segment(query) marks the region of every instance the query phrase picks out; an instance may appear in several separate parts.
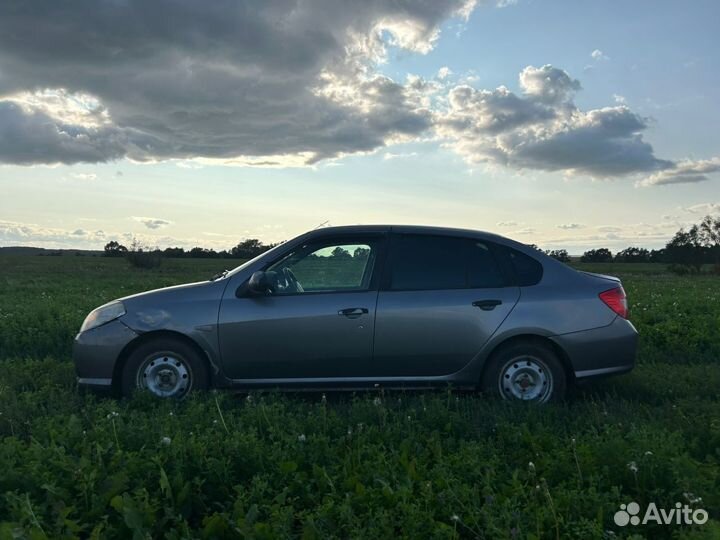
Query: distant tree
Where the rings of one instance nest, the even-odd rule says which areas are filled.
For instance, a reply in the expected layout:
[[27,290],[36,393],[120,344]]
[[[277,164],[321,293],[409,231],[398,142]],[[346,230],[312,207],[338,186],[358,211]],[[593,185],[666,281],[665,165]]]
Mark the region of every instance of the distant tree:
[[160,266],[162,262],[162,252],[158,249],[152,249],[145,246],[136,239],[133,239],[131,246],[126,252],[125,257],[131,265],[137,268],[150,269]]
[[649,256],[649,262],[654,263],[664,263],[668,262],[665,248],[657,250],[654,249],[650,251]]
[[686,231],[684,228],[678,231],[667,245],[665,249],[668,261],[674,265],[684,267],[694,273],[699,273],[705,260],[706,250],[703,243],[698,225],[694,225]]
[[571,261],[567,250],[563,249],[557,250],[546,250],[545,253],[549,256],[561,262],[567,263]]
[[233,257],[246,259],[250,259],[255,257],[268,250],[272,246],[267,246],[257,239],[246,239],[231,249],[230,253]]
[[185,256],[185,250],[180,247],[173,247],[175,248],[167,247],[163,252],[164,257],[180,258]]
[[612,262],[612,254],[610,250],[606,248],[600,248],[598,249],[588,250],[582,255],[581,260],[583,262]]
[[720,217],[714,218],[708,215],[703,220],[699,226],[700,241],[705,248],[710,259],[715,263],[717,268],[720,264]]
[[104,255],[110,257],[120,257],[125,255],[128,250],[125,246],[120,244],[116,241],[109,241],[104,247]]
[[531,244],[525,244],[529,247],[539,251],[543,251],[539,248],[539,246],[533,243]]
[[646,248],[633,247],[629,247],[615,254],[615,261],[618,262],[630,263],[649,262],[650,258],[650,253]]
[[337,246],[332,252],[332,257],[336,258],[337,259],[349,259],[352,257],[350,253],[346,250],[340,246]]
[[218,254],[213,249],[199,247],[195,247],[187,252],[187,255],[192,258],[217,258]]
[[357,247],[353,253],[353,258],[360,259],[366,259],[368,258],[370,253],[370,249],[361,247]]

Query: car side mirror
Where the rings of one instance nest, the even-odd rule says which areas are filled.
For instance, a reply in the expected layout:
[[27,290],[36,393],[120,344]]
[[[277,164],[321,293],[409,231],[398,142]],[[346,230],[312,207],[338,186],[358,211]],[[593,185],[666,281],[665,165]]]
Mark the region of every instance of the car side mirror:
[[271,292],[271,288],[270,281],[266,272],[262,271],[257,271],[253,273],[248,281],[247,290],[254,295],[264,295]]

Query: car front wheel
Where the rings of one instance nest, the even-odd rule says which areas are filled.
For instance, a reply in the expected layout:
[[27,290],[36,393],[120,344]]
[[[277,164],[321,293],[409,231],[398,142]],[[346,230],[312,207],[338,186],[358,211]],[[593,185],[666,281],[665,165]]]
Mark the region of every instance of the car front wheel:
[[208,385],[208,376],[205,364],[194,348],[178,340],[163,338],[150,341],[141,345],[131,353],[122,372],[121,389],[123,396],[129,396],[137,391],[146,391],[157,397],[166,398],[183,399],[190,391],[206,389]]
[[566,376],[562,365],[553,350],[543,344],[529,342],[525,343],[517,343],[501,349],[492,355],[481,382],[481,389],[484,393],[497,396],[509,401],[525,401],[537,403],[543,403],[562,400],[566,391]]

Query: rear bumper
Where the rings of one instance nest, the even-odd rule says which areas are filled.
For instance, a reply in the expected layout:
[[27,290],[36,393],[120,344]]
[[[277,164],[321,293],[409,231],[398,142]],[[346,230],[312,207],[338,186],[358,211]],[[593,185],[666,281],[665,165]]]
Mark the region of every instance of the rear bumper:
[[73,355],[78,384],[82,387],[100,389],[111,387],[113,374],[116,362],[122,350],[139,335],[119,320],[115,320],[101,326],[78,334],[74,340]]
[[567,355],[577,380],[627,373],[634,368],[638,341],[638,334],[633,324],[619,316],[609,325],[595,329],[554,336],[550,337]]

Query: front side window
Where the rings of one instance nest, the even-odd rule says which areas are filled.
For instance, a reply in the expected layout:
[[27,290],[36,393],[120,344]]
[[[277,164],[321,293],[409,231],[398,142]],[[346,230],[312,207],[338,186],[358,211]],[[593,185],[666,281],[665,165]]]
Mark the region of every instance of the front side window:
[[298,294],[315,292],[358,291],[369,289],[378,248],[378,241],[374,240],[358,239],[357,241],[312,243],[301,246],[285,257],[268,268],[267,273],[275,294]]

